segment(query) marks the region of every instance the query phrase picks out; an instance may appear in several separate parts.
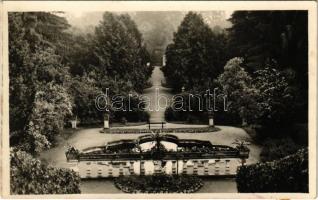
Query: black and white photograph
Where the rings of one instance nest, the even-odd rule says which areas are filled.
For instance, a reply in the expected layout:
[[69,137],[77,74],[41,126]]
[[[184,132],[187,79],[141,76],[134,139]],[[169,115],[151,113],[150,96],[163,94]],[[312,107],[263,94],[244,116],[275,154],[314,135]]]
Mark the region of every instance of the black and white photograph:
[[309,198],[316,197],[316,115],[317,21],[316,2],[274,2],[269,4],[234,2],[230,4],[219,2],[123,2],[101,2],[89,8],[90,2],[82,1],[63,5],[47,2],[29,4],[25,2],[4,3],[3,21],[4,26],[2,41],[4,45],[2,72],[2,139],[2,185],[8,196],[21,198],[31,195],[70,195],[89,198],[89,195],[135,198],[145,195],[149,198],[157,197],[208,198],[221,194],[239,198],[249,194],[255,198],[284,194],[286,198],[293,195]]

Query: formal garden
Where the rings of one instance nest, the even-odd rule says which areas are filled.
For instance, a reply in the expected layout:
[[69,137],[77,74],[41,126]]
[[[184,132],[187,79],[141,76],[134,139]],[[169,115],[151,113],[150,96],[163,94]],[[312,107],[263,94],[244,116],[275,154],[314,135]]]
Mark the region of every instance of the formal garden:
[[[152,116],[146,109],[146,104],[138,96],[151,87],[151,79],[155,66],[165,55],[166,61],[160,68],[165,78],[164,86],[170,89],[172,95],[178,95],[190,100],[185,106],[185,110],[177,110],[172,106],[177,104],[176,99],[164,110],[163,119],[168,124],[164,133],[181,134],[192,139],[198,137],[221,142],[232,143],[224,134],[228,133],[231,140],[243,135],[252,145],[261,147],[259,155],[252,151],[254,162],[238,168],[236,179],[237,192],[308,192],[308,18],[307,11],[234,11],[228,19],[224,19],[225,26],[213,25],[206,20],[207,14],[198,12],[164,14],[141,12],[134,15],[130,14],[105,12],[100,15],[99,23],[85,32],[77,29],[64,14],[53,12],[9,12],[9,35],[10,117],[10,188],[12,194],[72,194],[81,192],[81,181],[77,173],[72,170],[49,164],[40,156],[48,151],[65,148],[67,142],[73,141],[83,144],[103,145],[109,139],[134,139],[140,135],[151,131],[146,127]],[[114,179],[115,187],[126,193],[188,193],[199,192],[203,185],[202,180],[195,176],[172,176],[163,174],[154,176],[125,176]],[[110,88],[110,98],[120,94],[124,109],[130,106],[131,110],[118,110],[115,104],[109,107],[109,121],[113,127],[106,131],[102,131],[105,112],[96,109],[95,98],[104,93],[106,88]],[[206,108],[200,108],[197,97],[192,97],[192,93],[204,99],[205,91],[216,89],[220,96],[214,96],[215,104],[212,111]],[[210,148],[193,148],[186,151],[208,153]],[[78,121],[79,130],[75,131],[70,128],[70,121]],[[213,118],[213,126],[208,126],[210,118]],[[147,30],[141,24],[150,24]],[[158,15],[161,20],[152,22]],[[77,141],[76,135],[85,138]],[[130,129],[130,125],[139,127]],[[60,136],[65,137],[61,143]]]

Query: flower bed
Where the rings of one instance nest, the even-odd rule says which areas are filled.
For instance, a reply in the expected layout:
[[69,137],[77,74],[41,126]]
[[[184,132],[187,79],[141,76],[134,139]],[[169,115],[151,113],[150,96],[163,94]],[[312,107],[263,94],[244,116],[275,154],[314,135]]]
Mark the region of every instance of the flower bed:
[[181,176],[171,175],[154,175],[150,176],[124,176],[116,178],[114,181],[115,186],[119,189],[126,193],[193,193],[199,190],[203,186],[203,182],[199,177],[195,176],[179,175]]

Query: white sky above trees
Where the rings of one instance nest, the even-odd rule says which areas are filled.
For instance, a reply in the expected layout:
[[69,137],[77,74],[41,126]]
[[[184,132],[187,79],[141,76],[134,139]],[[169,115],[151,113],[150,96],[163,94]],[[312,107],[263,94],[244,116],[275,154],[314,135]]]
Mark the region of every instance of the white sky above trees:
[[[103,12],[99,11],[100,12],[89,12],[78,10],[72,10],[74,11],[69,11],[65,13],[65,16],[68,20],[71,25],[78,28],[82,29],[88,26],[96,26],[101,18]],[[234,11],[235,10],[228,10],[224,11],[221,12],[224,12],[224,16],[225,20],[229,19]],[[211,11],[204,11],[206,17],[206,15],[209,15],[207,13]],[[136,12],[129,12],[129,14],[138,13]],[[226,27],[229,25],[223,25]],[[166,13],[169,15],[169,12]],[[184,14],[186,13],[188,12],[184,12]],[[176,13],[178,12],[177,10]],[[213,12],[212,10],[211,13]]]

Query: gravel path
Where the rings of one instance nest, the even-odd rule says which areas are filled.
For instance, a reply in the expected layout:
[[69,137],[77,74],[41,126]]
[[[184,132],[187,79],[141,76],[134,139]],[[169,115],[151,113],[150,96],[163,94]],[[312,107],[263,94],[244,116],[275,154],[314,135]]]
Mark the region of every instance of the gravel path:
[[166,108],[170,105],[172,96],[171,91],[171,89],[163,87],[161,83],[165,82],[165,78],[162,71],[161,71],[160,67],[155,67],[151,76],[150,80],[152,84],[152,87],[145,89],[143,95],[148,103],[146,105],[149,111],[150,117],[150,121],[155,122],[161,122],[165,121],[164,112]]

